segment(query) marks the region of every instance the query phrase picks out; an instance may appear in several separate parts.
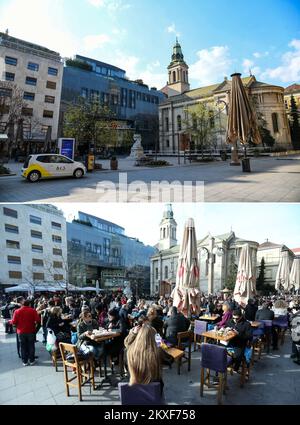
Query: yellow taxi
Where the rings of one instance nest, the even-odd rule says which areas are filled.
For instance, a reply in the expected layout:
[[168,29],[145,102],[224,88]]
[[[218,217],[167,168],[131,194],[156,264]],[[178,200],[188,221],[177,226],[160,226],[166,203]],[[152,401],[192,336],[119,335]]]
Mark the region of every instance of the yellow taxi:
[[63,177],[72,176],[76,178],[80,178],[84,176],[87,171],[85,165],[80,162],[74,161],[63,155],[55,154],[41,154],[37,155],[29,155],[26,160],[22,168],[22,177],[26,178],[28,181],[33,183],[38,181],[41,179],[56,178]]

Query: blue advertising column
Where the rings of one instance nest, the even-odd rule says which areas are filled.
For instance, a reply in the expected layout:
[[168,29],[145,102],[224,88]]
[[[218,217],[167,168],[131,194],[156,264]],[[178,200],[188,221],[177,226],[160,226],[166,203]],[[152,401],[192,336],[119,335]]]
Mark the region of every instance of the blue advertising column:
[[73,138],[60,138],[59,140],[58,138],[58,143],[59,153],[73,160],[74,160],[75,148],[75,139]]

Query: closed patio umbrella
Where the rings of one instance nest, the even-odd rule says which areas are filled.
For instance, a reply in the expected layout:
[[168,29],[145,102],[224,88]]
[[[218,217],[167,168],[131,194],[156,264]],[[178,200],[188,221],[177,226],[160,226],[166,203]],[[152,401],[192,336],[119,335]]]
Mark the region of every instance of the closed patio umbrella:
[[236,283],[234,291],[234,300],[240,304],[247,304],[249,299],[253,297],[256,293],[256,280],[255,271],[253,271],[249,245],[245,244],[242,248],[240,256],[238,269]]
[[[236,73],[232,75],[232,86],[230,96],[229,112],[227,134],[227,143],[232,144],[233,145],[232,152],[232,160],[231,165],[239,165],[239,162],[237,148],[237,143],[238,139],[246,148],[246,146],[251,138],[252,143],[259,145],[262,142],[257,123],[256,115],[251,105],[247,94],[241,79],[241,73]],[[246,149],[245,151],[245,158],[246,156]]]
[[200,313],[200,286],[199,288],[200,273],[198,257],[197,243],[194,220],[190,218],[186,223],[178,261],[178,266],[176,280],[176,285],[172,293],[171,297],[173,300],[173,305],[186,316],[196,315]]
[[300,258],[295,258],[293,262],[293,263],[290,275],[290,284],[294,286],[294,288],[296,291],[300,290]]
[[275,289],[280,290],[282,286],[284,290],[287,291],[290,289],[290,272],[289,255],[288,251],[282,251],[281,254],[279,265],[276,277],[275,285]]

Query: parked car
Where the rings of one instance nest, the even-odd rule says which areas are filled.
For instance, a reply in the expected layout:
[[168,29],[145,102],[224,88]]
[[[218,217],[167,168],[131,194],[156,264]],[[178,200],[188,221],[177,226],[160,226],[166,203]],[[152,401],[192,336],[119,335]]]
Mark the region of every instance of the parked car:
[[76,178],[80,178],[84,176],[87,171],[85,165],[80,162],[74,161],[63,155],[53,154],[41,154],[37,155],[29,155],[25,161],[22,170],[22,176],[32,183],[41,180],[39,179],[57,178],[61,177],[73,176]]

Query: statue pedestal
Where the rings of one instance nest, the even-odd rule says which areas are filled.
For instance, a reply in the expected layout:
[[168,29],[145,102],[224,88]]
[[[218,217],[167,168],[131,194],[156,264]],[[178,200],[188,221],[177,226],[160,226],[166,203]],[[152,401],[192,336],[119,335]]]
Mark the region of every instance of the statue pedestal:
[[139,134],[135,134],[134,137],[134,143],[131,149],[131,153],[129,157],[126,159],[134,161],[139,160],[145,157],[144,152],[141,141],[141,137]]

